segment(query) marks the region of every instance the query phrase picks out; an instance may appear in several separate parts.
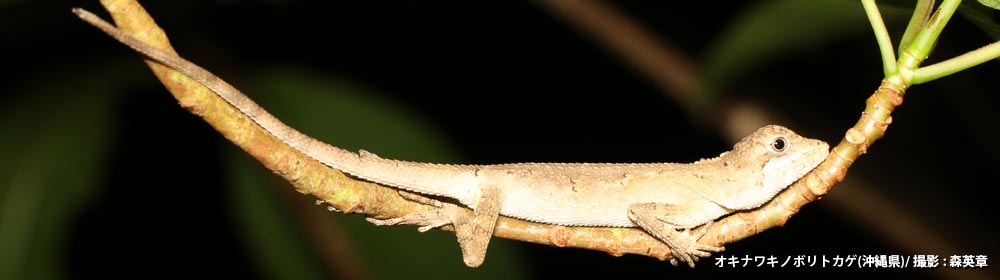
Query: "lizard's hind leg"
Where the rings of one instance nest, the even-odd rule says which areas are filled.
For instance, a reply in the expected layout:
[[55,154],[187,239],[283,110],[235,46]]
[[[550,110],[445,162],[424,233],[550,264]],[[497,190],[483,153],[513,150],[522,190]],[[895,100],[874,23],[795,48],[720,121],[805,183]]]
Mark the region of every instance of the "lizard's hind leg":
[[405,199],[424,204],[433,206],[438,208],[432,211],[422,212],[410,214],[400,217],[387,219],[382,219],[366,217],[366,220],[378,226],[407,225],[417,225],[419,232],[425,232],[431,229],[451,224],[453,224],[454,217],[467,210],[457,205],[451,203],[447,203],[418,194],[402,190],[397,191]]

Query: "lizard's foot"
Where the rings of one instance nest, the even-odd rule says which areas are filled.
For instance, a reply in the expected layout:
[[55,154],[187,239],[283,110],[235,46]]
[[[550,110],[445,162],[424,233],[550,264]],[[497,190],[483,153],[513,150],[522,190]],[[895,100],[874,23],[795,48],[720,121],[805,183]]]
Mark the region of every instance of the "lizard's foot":
[[414,225],[419,226],[417,231],[425,232],[431,229],[447,225],[452,224],[455,213],[462,210],[458,206],[451,204],[446,204],[441,208],[431,211],[409,214],[401,217],[386,219],[380,219],[367,217],[366,220],[378,226],[405,225]]
[[407,225],[417,225],[420,232],[425,232],[431,229],[451,224],[451,221],[446,219],[442,219],[440,212],[436,210],[434,211],[412,214],[401,217],[386,219],[380,219],[368,217],[366,220],[378,226]]
[[701,258],[710,256],[714,252],[720,252],[724,250],[724,247],[706,245],[698,243],[697,240],[704,234],[707,227],[703,227],[699,232],[693,235],[687,230],[679,234],[684,235],[684,237],[667,243],[674,258],[670,260],[671,265],[678,266],[678,260],[686,263],[693,268],[696,262]]
[[401,217],[386,219],[380,219],[367,217],[366,220],[378,226],[405,225],[417,225],[419,232],[425,232],[431,229],[451,224],[453,224],[456,216],[463,209],[455,204],[446,203],[420,195],[400,190],[399,194],[406,199],[439,208],[431,211],[409,214]]
[[[701,258],[710,256],[712,252],[721,252],[725,248],[701,244],[697,242],[708,227],[701,227],[697,233],[692,234],[689,227],[676,226],[684,221],[678,218],[688,217],[690,209],[663,203],[638,203],[629,206],[628,215],[633,222],[648,233],[666,244],[674,258],[669,261],[675,266],[680,262],[688,263],[690,267],[695,267],[695,262]],[[685,229],[679,232],[678,229]]]

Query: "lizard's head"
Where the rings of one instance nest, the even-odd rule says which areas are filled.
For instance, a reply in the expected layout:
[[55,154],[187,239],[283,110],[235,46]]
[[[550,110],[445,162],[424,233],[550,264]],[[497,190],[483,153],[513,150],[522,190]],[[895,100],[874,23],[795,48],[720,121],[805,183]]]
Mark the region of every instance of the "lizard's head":
[[749,176],[745,182],[751,183],[752,186],[735,187],[741,190],[736,195],[719,199],[733,201],[717,201],[720,205],[732,209],[750,209],[758,207],[770,200],[779,192],[789,186],[814,168],[827,157],[829,150],[828,144],[822,141],[803,137],[784,127],[775,125],[769,125],[759,129],[736,144],[733,150],[725,155],[723,160],[729,164],[737,165],[739,177]]

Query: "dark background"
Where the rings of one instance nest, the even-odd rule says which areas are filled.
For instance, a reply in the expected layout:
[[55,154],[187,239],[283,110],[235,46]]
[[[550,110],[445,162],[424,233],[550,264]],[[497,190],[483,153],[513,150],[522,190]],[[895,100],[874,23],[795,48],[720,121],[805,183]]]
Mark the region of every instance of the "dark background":
[[[0,4],[0,52],[5,56],[0,71],[0,133],[5,151],[0,189],[0,278],[214,277],[251,278],[535,278],[589,276],[632,277],[685,277],[765,274],[840,276],[855,274],[928,278],[996,277],[994,269],[720,268],[704,259],[695,270],[640,256],[611,257],[603,253],[497,240],[482,268],[464,268],[453,235],[436,231],[419,235],[414,228],[376,228],[355,215],[327,213],[255,163],[202,121],[180,108],[133,53],[75,18],[68,10],[80,6],[109,19],[97,1],[15,1]],[[231,82],[289,123],[327,142],[353,150],[363,148],[385,157],[434,162],[480,164],[519,162],[689,162],[730,149],[732,141],[693,115],[630,62],[539,2],[380,1],[144,1],[147,10],[167,32],[177,52]],[[821,256],[879,254],[986,255],[992,259],[998,251],[995,192],[1000,158],[994,143],[1000,139],[996,79],[1000,64],[993,62],[911,89],[886,135],[852,166],[846,182],[802,210],[785,225],[729,245],[723,255]],[[731,5],[706,1],[613,3],[616,9],[697,65],[696,76],[709,77],[718,52],[740,26],[771,13],[785,21],[759,35],[779,43],[726,73],[724,80],[705,80],[718,95],[718,104],[757,104],[798,133],[835,144],[857,119],[882,76],[878,49],[858,2],[827,0],[825,5],[844,6],[849,16],[832,23],[795,9],[795,1],[749,1]],[[994,39],[961,16],[953,18],[928,64],[988,44]],[[884,8],[894,38],[899,38],[908,15],[903,5]],[[815,32],[798,33],[781,29],[815,25]],[[865,218],[885,214],[892,220]]]

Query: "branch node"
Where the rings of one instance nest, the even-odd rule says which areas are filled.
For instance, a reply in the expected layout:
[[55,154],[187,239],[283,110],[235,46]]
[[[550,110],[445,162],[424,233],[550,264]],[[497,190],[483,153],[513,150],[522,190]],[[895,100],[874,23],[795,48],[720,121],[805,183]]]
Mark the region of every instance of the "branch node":
[[[857,127],[853,127],[848,129],[844,137],[845,140],[852,145],[857,147],[859,155],[867,153],[867,147],[868,147],[866,134]],[[862,112],[862,118],[874,119],[866,112]]]
[[564,226],[557,226],[550,230],[549,229],[548,239],[551,245],[558,247],[564,247],[568,246],[568,242],[570,238],[571,234],[568,228]]

